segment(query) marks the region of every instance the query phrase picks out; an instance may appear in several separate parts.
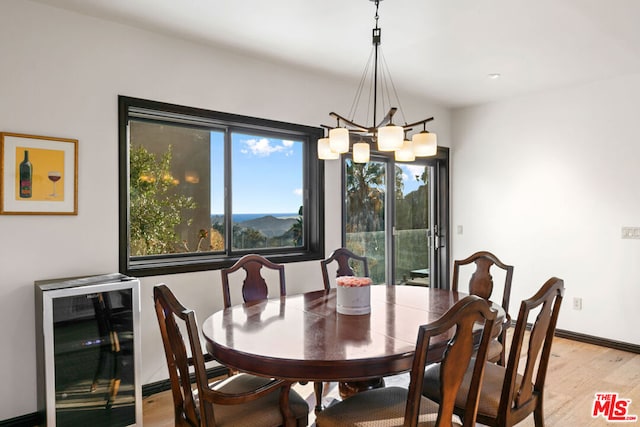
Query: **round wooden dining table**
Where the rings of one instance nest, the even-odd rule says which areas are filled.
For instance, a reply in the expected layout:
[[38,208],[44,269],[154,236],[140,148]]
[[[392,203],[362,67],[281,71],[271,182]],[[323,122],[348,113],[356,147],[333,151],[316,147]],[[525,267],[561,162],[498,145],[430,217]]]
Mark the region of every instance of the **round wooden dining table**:
[[[397,285],[373,285],[371,289],[371,313],[363,315],[347,315],[336,312],[336,289],[311,292],[233,306],[214,313],[204,321],[202,330],[208,352],[223,365],[247,373],[293,381],[355,381],[401,373],[410,370],[416,343],[419,326],[435,321],[467,294],[428,287]],[[436,362],[441,356],[449,337],[441,336],[430,345],[429,358]],[[506,313],[498,304],[492,303],[492,307],[498,311],[497,326]],[[493,335],[499,335],[499,328]]]

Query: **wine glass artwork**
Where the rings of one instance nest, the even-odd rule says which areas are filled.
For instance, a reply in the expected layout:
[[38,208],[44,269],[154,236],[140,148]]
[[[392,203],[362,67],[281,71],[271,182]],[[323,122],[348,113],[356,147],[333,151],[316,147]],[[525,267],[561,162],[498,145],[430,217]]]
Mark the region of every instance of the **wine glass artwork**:
[[51,197],[55,197],[57,196],[56,189],[56,182],[60,180],[62,174],[58,171],[49,171],[48,174],[48,178],[53,184],[53,190],[52,194],[50,194]]

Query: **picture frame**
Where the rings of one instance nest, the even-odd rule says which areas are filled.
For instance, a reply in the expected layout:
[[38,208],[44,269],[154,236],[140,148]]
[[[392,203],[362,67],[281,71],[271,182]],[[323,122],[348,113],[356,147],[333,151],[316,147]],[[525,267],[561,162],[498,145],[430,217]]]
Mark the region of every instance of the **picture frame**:
[[78,161],[78,140],[35,135],[0,132],[0,215],[77,215]]

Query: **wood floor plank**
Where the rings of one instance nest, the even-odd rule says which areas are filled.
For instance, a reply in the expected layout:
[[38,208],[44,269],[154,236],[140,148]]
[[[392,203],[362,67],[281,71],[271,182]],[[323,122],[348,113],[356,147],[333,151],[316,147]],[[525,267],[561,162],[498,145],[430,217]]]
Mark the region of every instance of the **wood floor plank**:
[[[592,412],[595,394],[599,392],[617,392],[620,398],[631,399],[629,414],[640,416],[640,355],[556,337],[553,344],[545,391],[545,423],[547,427],[574,426],[596,427],[612,425],[603,417],[592,418]],[[143,420],[145,427],[169,427],[173,425],[172,403],[170,390],[143,399]],[[314,421],[313,407],[315,403],[312,386],[308,384],[303,386],[298,384],[295,388],[310,404],[310,424]],[[337,388],[334,384],[327,384],[324,389],[327,393],[325,398],[330,400],[338,395]],[[518,424],[518,427],[534,427],[533,416]]]

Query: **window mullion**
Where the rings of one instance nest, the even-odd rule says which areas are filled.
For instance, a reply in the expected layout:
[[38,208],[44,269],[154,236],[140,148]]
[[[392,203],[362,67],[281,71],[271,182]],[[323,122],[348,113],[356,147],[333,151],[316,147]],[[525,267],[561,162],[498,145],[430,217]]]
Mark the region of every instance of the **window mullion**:
[[233,185],[232,180],[232,132],[230,128],[226,128],[224,135],[224,195],[225,199],[224,206],[225,230],[225,251],[227,255],[231,255],[232,253],[233,224],[232,211],[232,201],[233,193],[232,189]]

